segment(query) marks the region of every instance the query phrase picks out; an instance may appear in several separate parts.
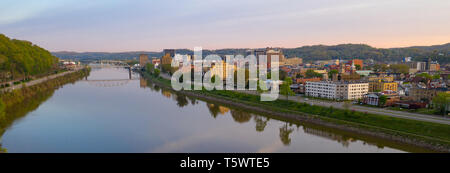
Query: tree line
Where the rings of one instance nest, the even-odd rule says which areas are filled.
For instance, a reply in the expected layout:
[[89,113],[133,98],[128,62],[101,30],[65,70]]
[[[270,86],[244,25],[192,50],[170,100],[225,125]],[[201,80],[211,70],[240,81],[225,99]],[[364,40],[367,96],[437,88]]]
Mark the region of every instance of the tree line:
[[11,39],[4,35],[0,34],[0,81],[19,79],[31,75],[36,75],[51,72],[56,66],[58,59],[54,56],[48,51],[28,41],[17,40],[15,39]]
[[[450,63],[450,43],[447,44],[431,46],[421,46],[401,48],[390,48],[388,49],[376,48],[363,44],[343,44],[331,46],[322,45],[306,46],[295,48],[283,48],[282,50],[286,57],[298,57],[302,58],[306,61],[313,60],[327,60],[343,58],[344,59],[352,59],[356,58],[365,60],[366,59],[371,59],[382,62],[389,61],[400,61],[405,57],[411,57],[416,61],[427,61],[428,57],[430,57],[435,61],[437,61],[442,64]],[[63,58],[71,59],[76,58],[81,59],[100,59],[104,58],[121,59],[127,59],[138,58],[141,53],[147,54],[151,57],[161,57],[163,53],[161,52],[124,52],[120,53],[90,52],[85,53],[67,52],[55,52],[54,55]],[[216,50],[203,50],[203,57],[211,54],[226,55],[235,55],[239,54],[246,55],[247,49],[220,49]],[[184,54],[193,54],[193,51],[188,49],[177,49],[175,53]],[[263,47],[256,50],[265,50]]]

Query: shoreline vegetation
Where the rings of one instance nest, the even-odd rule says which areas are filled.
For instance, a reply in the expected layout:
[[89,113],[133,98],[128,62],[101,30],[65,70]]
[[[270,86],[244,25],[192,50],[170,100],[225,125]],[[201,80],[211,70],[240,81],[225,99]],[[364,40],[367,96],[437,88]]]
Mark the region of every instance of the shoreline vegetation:
[[[41,103],[45,101],[53,95],[54,91],[69,83],[74,83],[79,80],[89,75],[91,68],[83,68],[83,69],[54,78],[41,83],[8,92],[0,93],[0,138],[6,130],[12,125],[14,121],[23,117],[29,112],[38,108]],[[4,148],[2,148],[0,142],[0,153],[8,151]]]
[[[250,110],[290,120],[306,122],[333,128],[358,134],[370,136],[419,147],[439,152],[450,152],[450,126],[442,124],[390,117],[382,115],[339,109],[331,107],[324,107],[284,100],[278,100],[271,102],[261,102],[259,96],[231,91],[209,91],[205,90],[195,91],[175,91],[182,94],[227,105]],[[171,86],[171,81],[160,77],[156,77],[147,72],[141,72],[142,76],[146,79],[151,80],[156,84],[174,91]]]

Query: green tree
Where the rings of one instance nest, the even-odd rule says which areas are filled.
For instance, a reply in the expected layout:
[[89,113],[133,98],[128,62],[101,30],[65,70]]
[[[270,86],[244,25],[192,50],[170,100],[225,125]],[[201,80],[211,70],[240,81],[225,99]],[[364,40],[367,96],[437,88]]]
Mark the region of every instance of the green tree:
[[135,60],[127,60],[126,63],[127,64],[130,66],[132,66],[136,64],[139,64],[139,61]]
[[148,63],[146,66],[145,70],[151,73],[154,71],[154,64]]
[[427,73],[420,73],[422,74],[417,74],[416,77],[420,77],[423,79],[421,81],[425,83],[427,83],[428,80],[432,80],[433,78],[434,77]]
[[409,66],[405,64],[393,64],[389,66],[389,70],[395,73],[399,73],[408,74],[409,72]]
[[0,73],[4,77],[8,72],[10,79],[23,79],[27,78],[31,75],[40,75],[53,72],[57,67],[58,58],[52,55],[51,53],[44,49],[32,44],[31,42],[12,39],[12,40],[0,33]]
[[0,99],[0,116],[1,114],[5,109],[6,106],[5,105],[3,102],[4,101]]
[[335,69],[333,69],[329,71],[328,74],[330,78],[334,75],[332,74],[339,74],[339,71]]
[[383,95],[382,94],[379,98],[379,104],[378,102],[379,107],[384,107],[387,101],[387,96]]
[[288,96],[292,96],[296,94],[291,90],[290,85],[292,85],[292,79],[289,77],[287,77],[283,82],[283,83],[280,87],[280,94],[285,95],[287,100],[288,98]]
[[160,70],[158,69],[154,69],[153,74],[155,77],[159,77],[160,73]]
[[440,79],[440,75],[438,74],[436,74],[432,76],[432,79]]
[[280,70],[279,73],[279,77],[280,75],[279,79],[282,80],[283,80],[287,77],[288,77],[287,71],[286,73],[284,70]]
[[322,77],[322,74],[318,73],[311,69],[309,70],[307,70],[307,72],[305,74],[307,78]]
[[448,109],[450,105],[450,95],[449,93],[441,92],[442,93],[438,93],[433,99],[432,102],[434,109],[435,107],[436,112],[440,114],[445,116],[449,110]]
[[386,72],[388,68],[386,64],[375,64],[373,67],[373,71],[378,72]]
[[361,70],[362,69],[360,65],[358,64],[355,65],[356,69],[357,70]]

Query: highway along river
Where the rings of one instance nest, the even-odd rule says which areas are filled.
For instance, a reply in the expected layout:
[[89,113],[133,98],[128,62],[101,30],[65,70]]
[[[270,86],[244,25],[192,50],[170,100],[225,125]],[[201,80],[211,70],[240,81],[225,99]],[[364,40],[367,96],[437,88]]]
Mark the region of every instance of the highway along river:
[[420,148],[371,137],[354,134],[325,127],[299,122],[291,122],[254,113],[207,102],[177,94],[159,87],[148,81],[140,78],[138,74],[131,74],[131,79],[127,69],[119,68],[99,68],[93,67],[89,76],[81,80],[68,84],[45,95],[18,106],[13,110],[7,112],[7,117],[1,128],[0,139],[1,147],[12,153],[19,152],[117,152],[123,153],[148,152],[299,152],[418,152],[427,151]]

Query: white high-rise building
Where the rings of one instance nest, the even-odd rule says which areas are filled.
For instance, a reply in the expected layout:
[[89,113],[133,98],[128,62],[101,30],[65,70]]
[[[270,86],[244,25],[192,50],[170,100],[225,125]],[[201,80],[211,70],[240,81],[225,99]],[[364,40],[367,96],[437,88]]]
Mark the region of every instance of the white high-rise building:
[[369,85],[368,83],[358,82],[339,82],[325,81],[321,81],[319,82],[307,82],[306,85],[306,94],[307,96],[324,98],[332,99],[349,100],[354,100],[362,98],[364,95],[368,93]]

